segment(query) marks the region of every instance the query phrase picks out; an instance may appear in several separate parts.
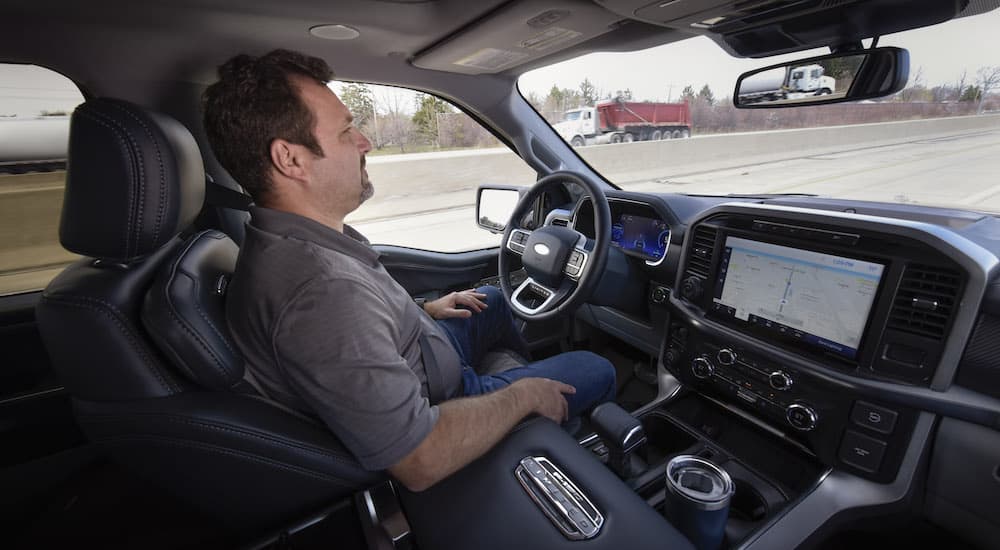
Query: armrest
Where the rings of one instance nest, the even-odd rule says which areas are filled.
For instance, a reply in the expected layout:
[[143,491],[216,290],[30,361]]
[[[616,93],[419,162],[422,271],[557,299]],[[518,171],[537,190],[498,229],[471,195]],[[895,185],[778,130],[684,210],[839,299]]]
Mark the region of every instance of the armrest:
[[[551,421],[537,418],[519,426],[489,453],[447,479],[420,494],[401,490],[401,500],[418,546],[422,548],[446,549],[554,549],[579,547],[617,549],[687,549],[693,547],[686,538],[569,435]],[[514,475],[515,470],[525,456],[544,456],[558,466],[589,498],[605,517],[601,532],[588,541],[573,541],[566,539],[529,496]]]

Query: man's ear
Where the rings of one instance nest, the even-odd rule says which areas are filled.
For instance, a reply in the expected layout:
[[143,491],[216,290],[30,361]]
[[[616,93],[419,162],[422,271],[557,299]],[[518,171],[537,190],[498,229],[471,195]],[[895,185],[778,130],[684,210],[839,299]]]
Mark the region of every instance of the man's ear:
[[300,145],[295,144],[279,138],[272,141],[269,150],[272,167],[276,172],[290,179],[298,181],[306,181],[308,178],[308,173],[305,167],[307,160],[306,149]]

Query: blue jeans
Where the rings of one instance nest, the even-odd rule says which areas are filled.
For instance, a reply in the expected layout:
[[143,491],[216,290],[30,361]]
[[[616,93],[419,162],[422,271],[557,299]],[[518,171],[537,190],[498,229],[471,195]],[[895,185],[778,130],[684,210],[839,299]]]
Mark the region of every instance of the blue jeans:
[[566,395],[570,418],[578,417],[595,405],[614,399],[616,390],[615,369],[608,360],[591,352],[583,351],[568,352],[492,375],[478,375],[472,366],[479,365],[487,351],[498,348],[505,348],[516,352],[525,358],[529,356],[525,341],[514,325],[513,316],[499,289],[492,287],[481,287],[476,291],[486,294],[487,309],[468,318],[454,318],[438,321],[450,337],[463,362],[463,386],[465,396],[480,395],[501,389],[522,378],[537,377],[553,379],[576,387],[576,394]]

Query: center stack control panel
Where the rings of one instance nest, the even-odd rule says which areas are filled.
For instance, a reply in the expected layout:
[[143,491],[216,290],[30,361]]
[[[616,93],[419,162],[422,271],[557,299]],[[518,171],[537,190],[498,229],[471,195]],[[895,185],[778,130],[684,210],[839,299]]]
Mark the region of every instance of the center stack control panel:
[[916,420],[916,411],[888,401],[869,381],[876,380],[881,384],[927,385],[935,371],[956,316],[967,276],[954,260],[923,241],[874,226],[853,227],[843,219],[832,225],[823,215],[789,214],[738,206],[692,223],[670,300],[671,318],[662,349],[662,364],[685,385],[756,421],[759,425],[829,465],[880,482],[891,482],[896,476]]

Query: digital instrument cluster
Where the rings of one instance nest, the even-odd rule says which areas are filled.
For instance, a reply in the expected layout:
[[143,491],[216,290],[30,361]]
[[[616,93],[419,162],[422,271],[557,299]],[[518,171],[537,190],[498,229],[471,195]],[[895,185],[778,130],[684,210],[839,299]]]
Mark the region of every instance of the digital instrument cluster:
[[663,257],[669,245],[670,229],[665,221],[631,214],[623,213],[614,224],[612,230],[612,243],[624,251],[648,260],[657,260]]

